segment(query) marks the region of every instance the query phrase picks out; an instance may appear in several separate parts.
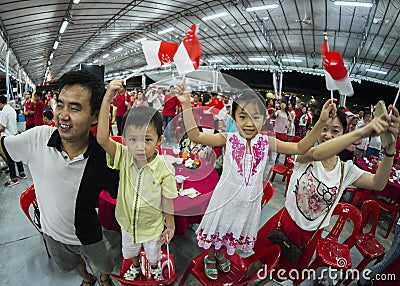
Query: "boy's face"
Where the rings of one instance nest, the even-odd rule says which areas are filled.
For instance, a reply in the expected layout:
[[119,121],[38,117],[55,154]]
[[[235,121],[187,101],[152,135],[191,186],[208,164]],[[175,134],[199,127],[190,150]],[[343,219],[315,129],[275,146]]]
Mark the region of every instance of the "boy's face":
[[140,127],[130,125],[126,127],[124,136],[126,144],[130,154],[133,156],[136,161],[138,166],[140,167],[150,162],[153,156],[156,149],[161,143],[161,135],[159,138],[157,135],[156,129],[151,125]]

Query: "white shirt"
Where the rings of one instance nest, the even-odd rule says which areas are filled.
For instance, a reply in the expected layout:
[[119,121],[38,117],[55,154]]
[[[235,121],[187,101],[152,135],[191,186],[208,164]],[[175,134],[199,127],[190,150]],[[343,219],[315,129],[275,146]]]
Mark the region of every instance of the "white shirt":
[[370,137],[369,147],[372,148],[379,150],[381,150],[381,141],[380,136]]
[[[336,195],[342,196],[343,190],[348,186],[353,184],[365,171],[360,169],[350,160],[344,163],[343,181],[341,189],[337,190],[340,184],[341,170],[341,163],[338,157],[335,168],[331,171],[326,171],[321,162],[317,161],[305,163],[301,163],[295,162],[291,179],[288,188],[285,206],[292,219],[295,221],[298,226],[305,230],[310,231],[316,230],[319,225],[324,218],[329,208],[329,213],[321,227],[325,227],[329,225],[329,221],[333,211],[340,199],[335,200]],[[335,205],[331,206],[334,201]]]
[[18,133],[17,124],[17,114],[15,110],[8,104],[6,104],[0,113],[0,124],[4,126],[6,130],[1,133],[2,136],[8,136],[15,135]]

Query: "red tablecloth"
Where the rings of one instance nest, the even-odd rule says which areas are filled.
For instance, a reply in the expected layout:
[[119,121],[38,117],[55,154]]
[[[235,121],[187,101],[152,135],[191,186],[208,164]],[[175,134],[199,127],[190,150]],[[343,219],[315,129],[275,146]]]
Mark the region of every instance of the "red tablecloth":
[[[390,198],[396,201],[400,201],[400,184],[396,181],[391,182],[389,180],[383,191],[379,192],[376,192],[377,196],[382,196]],[[367,171],[374,173],[376,172],[376,166],[369,167],[367,162],[366,162],[361,158],[356,160],[356,165],[360,168]]]
[[[201,163],[198,169],[193,171],[180,164],[174,164],[176,175],[182,175],[188,177],[184,182],[183,186],[185,190],[192,187],[201,193],[196,198],[190,198],[186,196],[179,196],[173,200],[174,204],[175,218],[175,234],[179,235],[183,235],[190,224],[196,223],[200,222],[205,211],[214,189],[219,179],[218,175],[212,164],[208,163],[204,160],[201,159]],[[98,206],[98,215],[100,222],[104,228],[117,231],[121,230],[115,218],[115,211],[116,199],[111,198],[107,191],[102,191],[99,197]],[[168,151],[167,154],[171,154],[172,151]]]

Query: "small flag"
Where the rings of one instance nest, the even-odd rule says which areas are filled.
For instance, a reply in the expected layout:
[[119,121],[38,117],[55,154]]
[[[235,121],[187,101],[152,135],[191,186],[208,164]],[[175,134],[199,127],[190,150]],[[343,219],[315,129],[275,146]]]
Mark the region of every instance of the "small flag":
[[142,41],[142,48],[149,68],[159,67],[166,64],[171,63],[177,50],[179,45],[176,43],[171,42],[153,41]]
[[343,61],[342,57],[338,51],[329,51],[328,42],[327,37],[325,32],[324,35],[324,41],[321,46],[321,50],[323,62],[326,78],[326,85],[328,90],[338,90],[340,94],[348,96],[352,96],[354,93],[348,73]]
[[200,59],[202,52],[202,48],[200,43],[197,37],[198,25],[193,24],[189,30],[186,34],[183,40],[175,54],[174,59],[175,64],[180,75],[197,70],[200,64]]

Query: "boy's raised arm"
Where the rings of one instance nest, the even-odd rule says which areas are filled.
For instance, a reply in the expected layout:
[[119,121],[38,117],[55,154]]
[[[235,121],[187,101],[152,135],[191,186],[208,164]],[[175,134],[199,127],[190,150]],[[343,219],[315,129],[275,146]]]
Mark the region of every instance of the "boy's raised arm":
[[117,92],[123,85],[123,79],[113,79],[109,84],[101,105],[98,118],[98,124],[96,137],[98,142],[107,153],[112,157],[114,157],[116,149],[116,144],[109,136],[109,115],[110,105],[113,99]]

